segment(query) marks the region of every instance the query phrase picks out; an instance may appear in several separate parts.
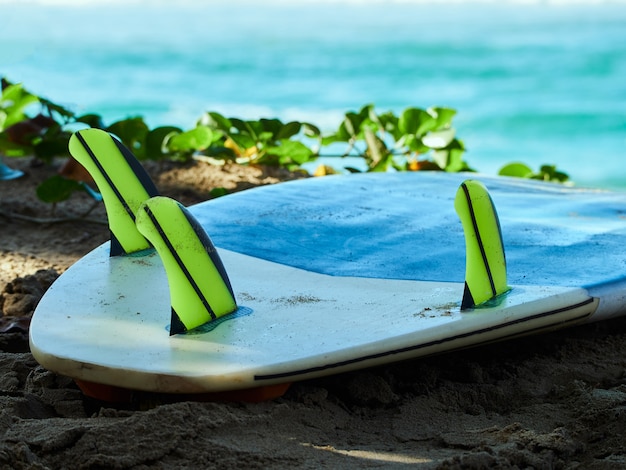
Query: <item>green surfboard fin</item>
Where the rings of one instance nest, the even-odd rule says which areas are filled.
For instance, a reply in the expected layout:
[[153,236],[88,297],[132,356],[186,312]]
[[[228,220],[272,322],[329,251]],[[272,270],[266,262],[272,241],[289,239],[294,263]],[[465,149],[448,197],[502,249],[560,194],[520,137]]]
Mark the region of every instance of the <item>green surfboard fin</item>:
[[189,211],[176,200],[160,196],[149,199],[142,204],[137,215],[136,224],[139,231],[152,243],[160,257],[164,266],[169,284],[172,313],[170,335],[178,334],[202,325],[236,310],[237,306],[231,285],[221,260],[208,235]]
[[505,253],[498,216],[495,207],[486,187],[480,181],[468,180],[463,182],[457,192],[455,199],[455,208],[464,229],[466,248],[466,264],[465,287],[460,310],[468,309],[482,304],[509,290],[507,283],[507,273]]
[[141,251],[152,246],[136,228],[135,217],[140,204],[151,197],[158,195],[158,191],[147,173],[134,156],[122,143],[105,131],[98,129],[87,129],[76,132],[70,139],[69,148],[71,154],[91,175],[96,183],[105,203],[111,235],[110,255],[114,256]]

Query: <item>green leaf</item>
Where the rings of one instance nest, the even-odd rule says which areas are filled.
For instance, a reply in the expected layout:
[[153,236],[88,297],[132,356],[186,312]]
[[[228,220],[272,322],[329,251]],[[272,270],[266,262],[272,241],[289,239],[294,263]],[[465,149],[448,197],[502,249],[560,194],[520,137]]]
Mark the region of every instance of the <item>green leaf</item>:
[[453,140],[455,136],[455,130],[452,128],[446,128],[428,132],[422,139],[423,144],[431,148],[436,149],[441,149],[445,148],[449,146]]
[[182,133],[182,129],[172,126],[161,126],[163,127],[158,127],[148,132],[145,142],[145,157],[149,159],[159,160],[165,158],[169,152],[167,145],[167,140],[175,134]]
[[361,173],[363,172],[359,169],[354,167],[345,167],[345,171],[346,170],[350,173]]
[[54,157],[61,156],[69,156],[68,146],[69,138],[69,134],[60,134],[52,138],[42,140],[33,146],[33,153],[40,159],[46,162],[51,162]]
[[532,176],[536,179],[540,179],[545,181],[560,182],[562,183],[569,180],[569,176],[565,173],[561,172],[557,170],[555,165],[541,165],[539,174]]
[[369,103],[365,105],[364,105],[359,112],[360,119],[364,121],[366,119],[370,118],[371,116],[375,116],[374,108],[374,104]]
[[382,124],[378,115],[375,110],[375,109],[374,105],[370,104],[371,105],[366,105],[367,113],[367,120],[371,121],[373,124],[374,122],[377,127],[382,127]]
[[0,98],[0,109],[4,110],[5,116],[3,126],[0,130],[8,127],[27,118],[25,111],[27,107],[40,101],[38,97],[26,91],[21,84],[11,84],[4,89]]
[[388,171],[390,166],[391,166],[392,162],[390,158],[383,158],[375,164],[371,166],[370,166],[368,171],[373,172],[384,172]]
[[455,172],[466,171],[470,170],[466,163],[463,159],[464,150],[456,148],[450,148],[448,156],[448,161],[446,166],[444,169],[449,172]]
[[[283,123],[278,119],[269,119],[261,118],[259,121],[260,127],[258,130],[258,134],[263,134],[272,136],[276,136],[280,132],[283,127]],[[263,138],[259,135],[259,140],[266,140],[267,137]]]
[[499,170],[498,174],[502,176],[508,176],[524,178],[528,178],[532,176],[533,172],[531,168],[524,164],[519,162],[513,162],[506,165]]
[[499,175],[535,179],[539,180],[564,183],[569,180],[569,176],[565,173],[557,170],[555,165],[542,165],[537,173],[533,172],[531,168],[524,164],[518,162],[514,162],[506,165],[499,171]]
[[362,131],[363,124],[368,120],[373,107],[373,105],[366,105],[357,113],[351,112],[347,112],[341,127],[340,128],[340,133],[345,133],[350,137],[346,140],[357,138]]
[[199,124],[205,125],[209,127],[219,129],[228,134],[231,130],[233,125],[229,119],[220,114],[216,112],[207,112],[201,119]]
[[471,169],[463,159],[463,156],[465,149],[463,142],[457,139],[453,139],[445,148],[435,150],[433,153],[433,161],[443,170],[449,172],[472,171]]
[[[241,133],[239,134],[250,136],[255,143],[258,139],[257,135],[262,129],[259,128],[262,126],[258,125],[254,126],[254,122],[250,121],[246,121],[236,118],[230,118],[233,127]],[[232,139],[234,135],[229,133],[229,135]],[[256,127],[256,130],[252,127]]]
[[76,122],[80,122],[88,125],[89,127],[103,129],[105,126],[101,116],[97,114],[86,114],[76,118]]
[[236,160],[237,156],[233,150],[233,149],[222,146],[212,146],[201,153],[214,158],[226,160]]
[[[323,145],[329,145],[333,143],[340,142],[349,142],[352,138],[352,134],[348,130],[348,126],[347,121],[348,120],[344,119],[335,133],[330,135],[324,136],[322,140]],[[349,124],[352,129],[354,125]]]
[[39,199],[48,203],[57,203],[68,199],[74,191],[85,190],[79,182],[65,178],[57,174],[43,181],[36,189],[36,193]]
[[134,117],[115,122],[105,130],[112,133],[119,137],[122,142],[133,152],[138,159],[145,159],[145,150],[144,145],[145,139],[149,131],[149,129],[142,117]]
[[433,159],[434,163],[442,169],[445,169],[448,165],[450,154],[449,150],[445,149],[447,150],[437,150],[433,152]]
[[281,163],[290,163],[294,162],[300,165],[309,161],[315,154],[305,145],[302,142],[285,139],[279,142],[279,145],[266,148],[267,154],[278,156]]
[[298,122],[293,121],[283,125],[275,135],[276,140],[288,139],[298,134],[302,128],[302,124]]
[[395,136],[396,131],[397,131],[399,119],[393,112],[389,111],[378,116],[379,121],[385,131]]
[[345,140],[340,140],[335,132],[332,134],[328,134],[321,137],[321,145],[324,146],[329,146],[335,143],[341,142],[345,142]]
[[209,193],[211,197],[211,198],[215,198],[223,196],[228,194],[228,190],[226,188],[222,187],[218,187],[211,189]]
[[242,153],[247,149],[255,147],[256,143],[256,140],[246,134],[231,134],[230,137],[234,143],[235,143]]
[[316,126],[310,123],[301,123],[304,130],[305,137],[306,136],[310,138],[319,138],[321,135],[321,130]]
[[173,135],[168,142],[167,145],[170,150],[176,152],[190,152],[203,150],[209,147],[212,141],[213,133],[210,128],[203,126],[199,126],[194,129],[181,133]]
[[429,112],[434,116],[436,121],[435,128],[437,130],[445,129],[450,126],[453,118],[456,114],[456,110],[449,108],[437,107],[429,108]]
[[32,153],[32,149],[30,146],[17,144],[11,140],[6,132],[0,132],[0,153],[1,153],[9,157],[20,157],[28,155]]
[[[376,135],[372,129],[366,127],[364,130],[365,141],[367,146],[366,155],[366,160],[370,168],[374,171],[380,171],[381,168],[387,168],[389,157],[391,154],[382,140]],[[381,166],[381,162],[384,164]]]
[[274,138],[274,134],[270,131],[262,131],[257,134],[257,141],[260,143],[267,144],[265,145],[269,144],[275,140]]
[[436,119],[430,114],[423,109],[415,108],[406,108],[400,116],[398,123],[398,128],[401,133],[408,134],[414,134],[420,137],[430,130],[434,129],[437,124]]
[[421,138],[419,138],[414,134],[404,134],[398,141],[398,145],[406,147],[410,151],[418,154],[422,154],[427,152],[431,149],[423,143]]

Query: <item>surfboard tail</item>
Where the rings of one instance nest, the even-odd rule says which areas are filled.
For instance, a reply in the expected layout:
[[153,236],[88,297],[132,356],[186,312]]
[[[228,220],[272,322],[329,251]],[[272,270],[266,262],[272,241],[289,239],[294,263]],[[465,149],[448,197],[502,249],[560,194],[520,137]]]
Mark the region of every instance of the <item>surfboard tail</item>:
[[77,132],[70,137],[69,150],[72,156],[85,167],[96,183],[104,201],[112,237],[110,255],[115,256],[139,251],[150,248],[150,244],[136,228],[135,219],[139,206],[146,200],[159,194],[148,174],[135,157],[125,146],[110,134],[100,129],[86,129]]
[[494,204],[487,189],[481,182],[473,180],[465,180],[458,189],[455,199],[455,209],[463,225],[466,245],[466,270],[464,291],[461,306],[461,311],[484,303],[508,291],[506,259],[499,220]]
[[162,261],[167,275],[170,292],[172,315],[170,330],[171,335],[195,328],[236,310],[237,306],[230,282],[218,253],[208,235],[194,217],[183,205],[172,199],[160,196],[149,199],[141,205],[136,218],[137,229],[154,246]]

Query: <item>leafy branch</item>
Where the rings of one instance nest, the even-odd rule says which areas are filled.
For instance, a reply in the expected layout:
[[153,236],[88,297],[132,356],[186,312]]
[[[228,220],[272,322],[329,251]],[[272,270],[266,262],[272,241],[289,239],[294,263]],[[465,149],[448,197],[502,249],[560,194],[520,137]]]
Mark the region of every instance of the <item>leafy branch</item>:
[[455,137],[455,131],[451,123],[456,111],[448,108],[430,108],[426,110],[412,107],[405,109],[398,117],[392,112],[377,114],[372,104],[363,107],[358,113],[348,112],[337,131],[322,138],[322,145],[329,145],[337,143],[346,143],[347,147],[342,157],[353,155],[363,158],[369,171],[388,171],[392,169],[402,171],[435,170],[456,172],[461,171],[472,171],[463,158],[465,148],[462,142]]
[[[204,113],[190,130],[175,126],[159,126],[151,130],[142,117],[131,117],[106,125],[99,114],[78,115],[62,106],[30,93],[20,84],[13,84],[3,78],[0,100],[0,153],[10,157],[33,156],[49,164],[56,157],[68,157],[68,141],[73,131],[82,127],[95,127],[113,133],[141,160],[157,160],[187,161],[194,158],[228,161],[248,165],[272,165],[294,170],[321,157],[359,157],[368,171],[474,171],[464,159],[465,147],[452,124],[456,111],[450,108],[436,107],[425,109],[409,107],[397,115],[390,111],[378,113],[372,104],[365,105],[358,112],[348,111],[335,131],[324,133],[313,123],[293,121],[285,122],[275,119],[244,120],[211,112]],[[80,178],[56,175],[42,183],[37,192],[39,198],[54,204],[70,197],[75,190],[91,190]],[[543,165],[537,173],[521,162],[504,166],[499,174],[561,182],[567,181],[569,176],[550,165]],[[347,167],[347,171],[358,172],[356,168]],[[332,168],[318,173],[336,172]]]

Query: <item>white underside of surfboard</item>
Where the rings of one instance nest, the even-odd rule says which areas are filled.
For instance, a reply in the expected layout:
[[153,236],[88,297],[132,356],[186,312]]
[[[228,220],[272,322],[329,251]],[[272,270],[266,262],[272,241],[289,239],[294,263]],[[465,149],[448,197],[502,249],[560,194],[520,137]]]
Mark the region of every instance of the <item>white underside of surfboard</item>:
[[77,379],[139,390],[172,393],[197,393],[241,389],[300,380],[461,348],[529,333],[566,326],[587,320],[597,307],[598,301],[581,288],[546,286],[512,286],[511,291],[491,306],[460,312],[463,283],[393,280],[329,276],[299,269],[220,249],[219,253],[232,280],[239,311],[207,328],[173,336],[169,336],[170,309],[169,292],[165,272],[157,254],[109,258],[107,243],[93,251],[64,273],[45,294],[33,318],[30,330],[31,350],[37,361],[47,369]]

